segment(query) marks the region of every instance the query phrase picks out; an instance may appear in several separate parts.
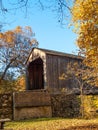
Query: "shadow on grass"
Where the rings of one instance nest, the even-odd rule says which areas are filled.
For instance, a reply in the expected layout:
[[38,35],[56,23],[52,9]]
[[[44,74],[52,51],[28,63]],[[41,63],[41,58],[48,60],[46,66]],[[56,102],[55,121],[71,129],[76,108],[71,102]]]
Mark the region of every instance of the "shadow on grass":
[[58,120],[65,119],[67,118],[63,118],[55,117],[57,118],[53,117],[55,118],[38,118],[28,119],[30,120],[26,119],[17,121],[11,121],[14,122],[34,122],[47,121]]
[[[52,117],[50,118],[34,118],[28,119],[24,119],[17,121],[12,120],[12,122],[14,122],[19,123],[17,122],[21,123],[19,122],[25,122],[23,123],[28,122],[34,122],[47,121],[60,120],[64,119],[65,121],[65,119],[68,120],[81,119],[83,118],[70,118],[56,117]],[[82,120],[86,120],[88,119],[84,119]]]

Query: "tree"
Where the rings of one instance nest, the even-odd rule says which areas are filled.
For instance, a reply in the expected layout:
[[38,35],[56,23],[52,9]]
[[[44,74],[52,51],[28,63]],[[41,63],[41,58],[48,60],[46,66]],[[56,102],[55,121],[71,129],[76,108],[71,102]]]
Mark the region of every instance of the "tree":
[[98,84],[98,1],[96,0],[75,0],[72,10],[72,20],[74,24],[77,35],[78,33],[77,45],[79,46],[81,53],[83,53],[85,56],[86,57],[85,60],[86,65],[93,67],[94,69],[92,74],[96,77],[96,78],[95,82],[97,86]]
[[25,62],[28,56],[28,55],[33,47],[37,47],[38,46],[38,42],[34,38],[34,33],[33,33],[31,28],[27,26],[28,27],[23,28],[19,26],[17,27],[16,28],[16,29],[2,33],[0,33],[0,69],[2,73],[1,78],[1,80],[4,79],[5,75],[6,75],[7,71],[11,72],[13,71],[15,75],[16,76],[21,73],[24,73],[25,66]]
[[[13,78],[13,73],[8,73],[8,71],[6,74],[6,78],[1,80],[3,81],[1,82],[0,83],[0,93],[11,92],[15,91],[16,90],[15,81]],[[0,73],[0,77],[2,74],[3,73]]]
[[73,81],[73,85],[74,83],[77,87],[72,89],[72,93],[74,91],[75,94],[77,89],[79,92],[77,93],[80,93],[80,98],[81,102],[80,113],[83,119],[84,115],[85,117],[84,110],[84,95],[86,94],[90,94],[91,91],[91,89],[93,94],[93,87],[92,85],[94,81],[94,77],[90,77],[89,74],[90,76],[93,70],[90,68],[84,65],[83,62],[76,62],[74,63],[69,63],[67,66],[66,76],[66,80],[70,80],[69,79]]
[[25,79],[25,75],[22,75],[18,77],[15,81],[15,87],[16,91],[21,91],[25,90],[25,85],[26,87],[25,81],[26,83]]
[[[17,77],[19,78],[14,79],[14,73],[12,72],[7,72],[5,78],[1,80],[3,81],[0,83],[0,93],[4,93],[8,92],[6,93],[10,92],[21,91],[25,90],[25,85],[26,87],[25,82],[25,75],[21,75]],[[0,77],[2,74],[3,73],[0,73]]]

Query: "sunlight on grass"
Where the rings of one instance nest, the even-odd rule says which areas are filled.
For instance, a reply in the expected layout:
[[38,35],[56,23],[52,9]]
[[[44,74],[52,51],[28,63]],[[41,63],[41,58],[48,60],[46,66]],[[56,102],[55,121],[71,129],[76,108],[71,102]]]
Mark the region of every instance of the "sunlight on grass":
[[84,120],[86,119],[72,119],[56,118],[41,118],[37,119],[28,120],[20,121],[15,121],[6,123],[5,128],[8,129],[12,128],[14,130],[57,130],[66,128],[72,126],[77,126],[91,124],[98,124],[98,119]]

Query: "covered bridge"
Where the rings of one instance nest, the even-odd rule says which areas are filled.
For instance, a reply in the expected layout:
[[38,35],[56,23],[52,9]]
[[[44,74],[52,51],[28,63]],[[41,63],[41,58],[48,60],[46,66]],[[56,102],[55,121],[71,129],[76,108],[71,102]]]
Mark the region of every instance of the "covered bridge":
[[68,54],[51,50],[42,49],[38,48],[33,48],[28,58],[26,63],[27,65],[27,90],[31,90],[44,89],[49,90],[56,91],[64,89],[72,89],[73,87],[77,87],[73,82],[72,80],[66,80],[65,75],[66,71],[66,67],[68,63],[73,62],[80,62],[84,59],[81,57],[76,55]]

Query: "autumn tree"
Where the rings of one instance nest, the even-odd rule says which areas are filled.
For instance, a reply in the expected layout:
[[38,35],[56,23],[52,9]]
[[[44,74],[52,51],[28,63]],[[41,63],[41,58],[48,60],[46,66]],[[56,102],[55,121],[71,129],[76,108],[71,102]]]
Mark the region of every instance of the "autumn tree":
[[95,76],[95,82],[97,86],[98,84],[98,0],[75,0],[72,10],[72,20],[74,24],[77,35],[78,33],[77,45],[79,46],[81,53],[85,55],[86,59],[85,60],[86,65],[91,66],[89,67],[93,67],[93,69],[94,69],[92,74]]
[[[21,91],[25,90],[25,85],[26,87],[25,82],[25,75],[21,75],[17,77],[19,78],[14,78],[14,73],[12,72],[8,72],[8,70],[4,79],[2,79],[2,82],[0,84],[0,93],[4,93],[8,92],[6,93],[10,92]],[[0,73],[0,76],[2,76],[2,73]]]
[[25,75],[22,75],[18,77],[15,81],[15,86],[14,84],[15,88],[16,91],[21,91],[25,90],[25,85],[26,87],[25,81],[26,83],[25,79]]
[[12,73],[16,74],[15,76],[20,73],[23,73],[25,68],[25,62],[28,56],[28,55],[33,47],[37,47],[38,46],[38,42],[34,38],[34,33],[33,33],[31,28],[27,26],[28,27],[21,28],[23,27],[18,26],[17,28],[16,26],[16,29],[2,33],[0,33],[0,71],[2,72],[1,79],[1,81],[5,77],[7,72],[9,71],[10,72],[14,72]]
[[65,72],[66,76],[66,80],[70,80],[69,79],[73,81],[73,85],[74,84],[78,87],[76,87],[72,89],[72,93],[76,93],[80,94],[81,105],[80,106],[80,113],[83,118],[85,116],[84,109],[84,95],[87,94],[93,93],[93,90],[94,86],[92,86],[94,81],[94,77],[89,76],[91,75],[93,70],[90,68],[84,65],[82,61],[80,62],[70,63],[67,65],[66,74]]
[[[11,92],[15,91],[16,89],[15,82],[16,82],[14,78],[13,79],[14,74],[12,73],[7,72],[6,74],[6,78],[2,79],[2,82],[0,82],[0,93]],[[0,76],[2,76],[2,73],[0,73]]]

